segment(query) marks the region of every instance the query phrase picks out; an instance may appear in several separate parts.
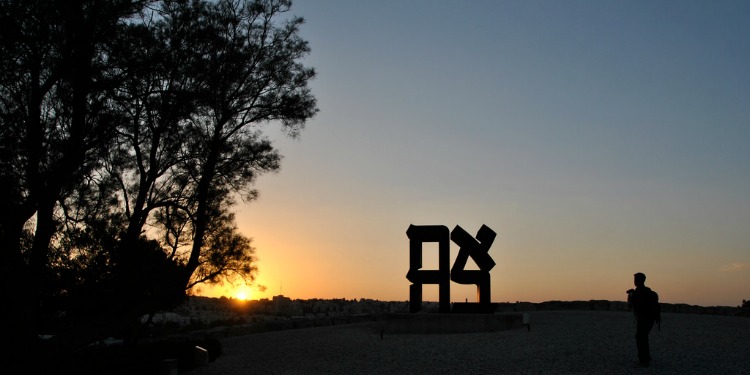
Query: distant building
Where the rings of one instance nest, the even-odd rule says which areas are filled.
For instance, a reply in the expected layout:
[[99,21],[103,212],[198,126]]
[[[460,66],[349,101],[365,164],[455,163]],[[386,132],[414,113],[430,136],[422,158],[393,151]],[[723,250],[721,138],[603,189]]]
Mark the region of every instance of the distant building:
[[278,295],[273,297],[272,301],[271,312],[273,315],[288,316],[292,316],[292,303],[291,299],[282,295]]

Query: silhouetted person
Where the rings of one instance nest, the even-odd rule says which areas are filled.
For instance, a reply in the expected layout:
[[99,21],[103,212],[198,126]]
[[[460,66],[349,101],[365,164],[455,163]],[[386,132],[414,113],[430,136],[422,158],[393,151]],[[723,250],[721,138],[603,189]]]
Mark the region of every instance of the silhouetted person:
[[646,275],[641,272],[634,274],[634,284],[636,288],[627,290],[629,307],[633,309],[636,319],[636,332],[635,337],[639,362],[635,365],[646,367],[650,365],[652,359],[650,355],[649,340],[649,334],[655,322],[660,322],[658,294],[645,285]]

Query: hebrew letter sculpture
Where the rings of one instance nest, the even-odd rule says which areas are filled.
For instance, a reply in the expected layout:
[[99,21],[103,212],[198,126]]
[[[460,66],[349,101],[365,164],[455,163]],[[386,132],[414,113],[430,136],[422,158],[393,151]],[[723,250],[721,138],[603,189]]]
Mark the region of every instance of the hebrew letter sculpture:
[[[450,280],[449,245],[449,229],[445,226],[420,226],[410,225],[407,231],[407,235],[410,240],[410,268],[406,277],[412,284],[410,287],[410,312],[417,312],[421,310],[422,298],[422,284],[439,284],[439,311],[442,313],[450,312]],[[422,244],[426,242],[438,242],[439,270],[421,270],[422,266]]]
[[[407,231],[407,235],[410,240],[410,267],[406,277],[411,282],[409,311],[413,313],[421,310],[422,298],[422,285],[427,284],[439,284],[439,312],[444,313],[450,312],[450,280],[462,284],[477,284],[477,299],[482,311],[490,311],[491,301],[490,284],[490,276],[489,272],[496,264],[488,253],[496,235],[494,231],[485,225],[480,228],[475,238],[458,225],[450,233],[446,226],[431,225],[421,226],[410,225]],[[439,270],[422,270],[423,242],[438,242]],[[461,246],[452,270],[449,264],[449,244],[451,240]],[[477,264],[480,270],[464,270],[469,257]]]
[[[489,307],[491,302],[490,283],[490,276],[489,272],[496,264],[489,255],[488,252],[496,236],[495,232],[484,224],[477,233],[476,239],[459,226],[456,226],[451,233],[451,240],[460,246],[460,249],[452,269],[451,270],[451,280],[460,284],[477,284],[477,299],[480,306]],[[480,270],[464,270],[468,257],[472,258]]]

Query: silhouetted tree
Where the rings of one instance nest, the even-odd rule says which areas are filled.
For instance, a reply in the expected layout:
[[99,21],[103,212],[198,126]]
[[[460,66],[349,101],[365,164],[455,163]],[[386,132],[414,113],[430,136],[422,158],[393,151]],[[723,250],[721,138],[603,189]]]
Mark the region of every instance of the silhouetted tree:
[[217,227],[211,224],[232,204],[230,193],[239,192],[251,200],[256,192],[248,187],[258,173],[278,170],[279,157],[268,141],[261,137],[259,125],[278,119],[291,135],[297,135],[306,120],[314,115],[317,108],[306,84],[314,75],[314,71],[303,66],[299,60],[309,52],[308,44],[297,35],[303,19],[291,18],[274,25],[274,19],[289,10],[290,1],[271,1],[240,4],[228,1],[222,1],[207,7],[199,27],[192,28],[195,37],[203,42],[195,49],[203,92],[200,110],[188,125],[191,138],[186,148],[190,162],[183,164],[185,174],[190,176],[193,207],[192,243],[187,264],[186,281],[201,264],[201,253],[208,239],[217,237],[209,232],[225,233],[228,226]]
[[[122,132],[126,152],[120,153],[125,161],[118,176],[129,223],[116,254],[123,291],[118,294],[123,301],[142,299],[131,286],[139,276],[139,262],[133,261],[131,247],[143,233],[145,223],[155,229],[169,258],[181,267],[181,289],[202,282],[216,282],[223,278],[235,276],[252,281],[256,268],[252,263],[254,250],[247,239],[237,233],[229,209],[234,203],[233,196],[238,193],[246,199],[253,199],[257,194],[250,186],[258,174],[279,169],[279,156],[268,140],[263,137],[260,126],[271,121],[279,121],[291,136],[298,134],[304,124],[318,109],[306,83],[314,76],[314,71],[299,62],[310,50],[298,34],[302,19],[294,17],[282,18],[291,5],[289,1],[168,2],[134,28],[137,34],[143,28],[153,30],[145,35],[143,56],[153,62],[142,77],[131,86],[130,101],[123,104],[134,118]],[[131,319],[146,311],[133,311]]]
[[60,226],[60,203],[96,169],[101,154],[113,137],[118,115],[110,111],[107,92],[111,86],[104,47],[116,34],[115,29],[118,22],[140,8],[144,2],[130,1],[35,1],[1,1],[0,4],[0,118],[0,156],[0,177],[3,181],[0,226],[0,241],[2,245],[2,273],[15,282],[9,298],[18,304],[10,311],[19,343],[26,342],[35,332],[45,285],[50,276],[51,244]]
[[[53,316],[55,309],[79,312],[80,320],[104,327],[108,318],[122,326],[143,314],[176,303],[191,285],[236,277],[252,280],[256,269],[252,242],[238,233],[231,210],[236,195],[252,200],[258,193],[250,187],[257,175],[278,170],[280,157],[261,131],[262,125],[278,121],[290,136],[296,136],[318,109],[307,85],[315,72],[300,62],[310,51],[298,32],[303,19],[286,15],[292,2],[284,0],[230,1],[37,1],[0,3],[0,20],[3,30],[0,46],[0,177],[9,184],[2,184],[2,210],[9,214],[0,218],[0,240],[3,244],[3,271],[25,286],[13,298],[26,298],[21,305],[32,335],[36,316]],[[102,314],[93,316],[92,298]]]

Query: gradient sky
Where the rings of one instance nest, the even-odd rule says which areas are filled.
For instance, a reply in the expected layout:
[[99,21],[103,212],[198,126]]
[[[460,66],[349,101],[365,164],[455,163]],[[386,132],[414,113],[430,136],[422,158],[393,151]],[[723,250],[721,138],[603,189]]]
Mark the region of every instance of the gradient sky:
[[[268,298],[281,293],[292,298],[367,298],[406,301],[409,297],[408,225],[459,225],[474,235],[483,223],[499,233],[489,252],[497,264],[491,272],[493,302],[602,299],[624,300],[634,272],[644,272],[663,302],[733,306],[750,297],[750,1],[380,1],[296,0],[292,12],[307,19],[301,33],[313,50],[306,62],[319,72],[312,86],[321,110],[298,139],[285,138],[270,124],[267,132],[284,157],[280,173],[258,178],[259,200],[237,207],[241,232],[253,238],[259,260],[258,282],[269,288],[263,293],[253,287],[252,298]],[[451,283],[453,301],[475,301],[475,287]],[[437,254],[426,245],[424,269],[437,269]],[[437,286],[425,286],[425,300],[437,300]],[[234,294],[217,290],[203,290],[206,295]],[[451,265],[459,248],[451,243]]]

